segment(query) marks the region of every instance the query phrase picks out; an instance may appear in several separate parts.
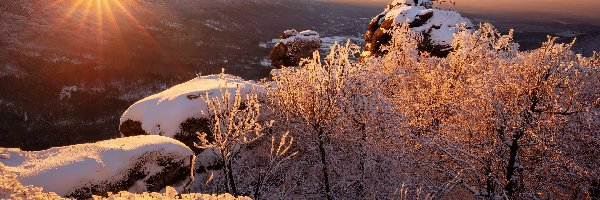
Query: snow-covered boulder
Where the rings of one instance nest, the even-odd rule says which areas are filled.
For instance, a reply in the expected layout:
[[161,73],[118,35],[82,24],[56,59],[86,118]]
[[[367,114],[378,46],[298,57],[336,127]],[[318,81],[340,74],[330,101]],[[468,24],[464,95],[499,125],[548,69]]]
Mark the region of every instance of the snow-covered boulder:
[[198,142],[196,135],[197,132],[205,132],[209,134],[210,141],[210,133],[208,115],[205,102],[203,98],[207,92],[210,98],[221,97],[221,90],[228,90],[233,96],[239,86],[243,99],[249,92],[263,92],[262,86],[252,81],[246,81],[238,77],[227,75],[211,75],[199,77],[143,99],[135,103],[124,112],[120,120],[120,131],[123,136],[144,135],[159,135],[174,138],[182,142],[192,149],[194,152],[198,153],[202,151],[194,146],[194,142]]
[[452,49],[453,34],[459,31],[458,27],[464,24],[467,29],[473,28],[473,24],[469,19],[462,17],[459,13],[452,11],[433,9],[431,0],[395,0],[380,14],[373,18],[369,24],[368,29],[364,37],[366,43],[362,57],[380,56],[386,53],[380,48],[387,44],[392,40],[393,36],[389,31],[396,27],[402,26],[405,21],[408,21],[408,26],[417,33],[423,36],[423,40],[419,44],[419,50],[430,52],[433,56],[443,57],[447,56]]
[[87,144],[83,144],[61,147],[57,147],[42,151],[31,152],[12,149],[0,148],[0,165],[8,172],[16,174],[18,181],[24,185],[30,185],[43,188],[48,192],[53,192],[61,196],[76,198],[89,198],[93,195],[105,195],[109,192],[117,192],[125,190],[133,192],[156,192],[168,186],[181,186],[189,180],[194,154],[187,146],[176,140],[167,137],[155,136],[136,136],[116,139]]
[[271,64],[276,68],[280,68],[283,66],[297,66],[302,58],[307,58],[312,56],[312,53],[320,48],[322,44],[322,40],[317,32],[309,30],[299,32],[295,30],[286,30],[280,37],[280,41],[275,45],[270,54]]

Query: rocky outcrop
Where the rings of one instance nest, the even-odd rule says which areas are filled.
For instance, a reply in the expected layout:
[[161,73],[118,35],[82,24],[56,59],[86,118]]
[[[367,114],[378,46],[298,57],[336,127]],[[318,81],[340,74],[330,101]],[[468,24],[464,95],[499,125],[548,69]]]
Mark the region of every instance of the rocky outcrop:
[[280,41],[275,45],[270,54],[270,59],[273,67],[277,68],[281,68],[283,66],[297,66],[302,58],[307,58],[311,57],[314,51],[318,50],[321,46],[322,42],[318,33],[310,30],[299,32],[295,30],[286,30],[280,37]]
[[208,134],[208,141],[212,140],[210,132],[210,122],[206,107],[206,103],[203,99],[207,93],[210,98],[221,96],[222,91],[227,90],[233,95],[239,86],[243,98],[247,93],[254,92],[262,92],[262,86],[252,81],[245,81],[238,77],[227,75],[211,75],[199,77],[145,98],[135,103],[126,110],[122,115],[119,130],[122,136],[151,135],[157,135],[166,136],[178,140],[186,145],[197,154],[201,153],[203,150],[196,147],[194,143],[200,142],[196,134],[204,132]]
[[396,27],[402,26],[404,22],[408,23],[409,28],[422,36],[422,40],[419,41],[419,50],[429,52],[432,56],[445,57],[452,49],[452,35],[460,30],[457,26],[464,24],[467,29],[471,29],[473,26],[471,22],[456,12],[443,10],[433,9],[433,5],[431,0],[395,0],[380,14],[375,17],[370,21],[366,34],[364,35],[365,43],[364,51],[361,57],[380,56],[386,54],[382,47],[389,44],[393,37],[390,31]]
[[44,151],[28,152],[17,149],[0,149],[0,164],[9,172],[16,174],[19,181],[24,185],[30,185],[38,187],[43,187],[45,191],[53,192],[61,196],[79,199],[89,198],[93,195],[105,195],[109,192],[129,191],[140,192],[157,192],[168,186],[180,186],[186,183],[190,178],[192,165],[195,161],[193,152],[179,141],[167,137],[157,136],[136,136],[92,143],[52,148]]

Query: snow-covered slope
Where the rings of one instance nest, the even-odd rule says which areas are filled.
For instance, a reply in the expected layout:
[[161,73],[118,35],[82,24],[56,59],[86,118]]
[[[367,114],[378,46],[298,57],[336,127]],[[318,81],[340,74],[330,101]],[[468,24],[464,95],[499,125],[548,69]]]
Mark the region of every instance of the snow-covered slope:
[[419,47],[423,51],[428,51],[437,56],[445,56],[451,49],[453,35],[459,31],[459,26],[463,25],[467,28],[473,27],[472,23],[469,19],[462,17],[459,13],[452,11],[433,9],[431,0],[395,0],[380,14],[374,18],[372,20],[365,35],[366,44],[363,56],[367,57],[371,55],[381,55],[381,46],[388,44],[393,36],[388,32],[395,27],[399,27],[406,21],[410,28],[424,38]]
[[127,124],[136,124],[140,125],[142,130],[132,131],[140,134],[161,135],[174,138],[181,134],[194,134],[196,130],[192,133],[185,133],[182,129],[182,124],[187,121],[193,119],[207,119],[206,104],[203,98],[207,93],[211,97],[221,97],[221,90],[228,90],[233,96],[238,86],[243,97],[250,92],[254,91],[259,92],[263,90],[260,85],[252,81],[246,81],[238,77],[227,75],[210,75],[199,77],[143,99],[135,103],[126,110],[120,119],[121,125],[121,133],[127,136],[133,134],[131,130],[136,128],[126,127]]
[[178,185],[188,179],[191,159],[193,152],[181,142],[167,137],[155,136],[138,136],[104,141],[94,143],[52,148],[47,150],[34,152],[22,151],[18,149],[0,149],[0,164],[9,172],[15,173],[19,181],[24,185],[31,185],[44,188],[44,190],[57,193],[58,195],[79,198],[87,198],[94,194],[103,196],[107,192],[115,192],[126,190],[138,192],[153,191],[158,191],[169,185]]

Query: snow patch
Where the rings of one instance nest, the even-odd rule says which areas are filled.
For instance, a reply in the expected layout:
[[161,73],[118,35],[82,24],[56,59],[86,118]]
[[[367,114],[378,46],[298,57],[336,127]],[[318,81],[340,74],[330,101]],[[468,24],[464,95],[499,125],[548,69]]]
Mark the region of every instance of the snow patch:
[[222,23],[216,20],[210,19],[204,22],[204,25],[214,30],[219,31],[223,31],[223,25],[221,24]]
[[15,65],[8,63],[7,62],[4,66],[0,67],[0,77],[12,76],[18,78],[24,77],[27,76],[27,72],[19,67]]
[[54,56],[49,59],[50,62],[56,64],[61,62],[65,62],[73,64],[78,65],[82,64],[83,62],[77,59],[70,58],[63,56],[54,55]]
[[59,97],[61,100],[65,99],[70,98],[73,92],[75,92],[79,91],[79,90],[78,86],[64,86],[63,88],[62,86],[60,93],[59,92]]
[[260,62],[261,65],[267,67],[273,66],[272,65],[271,60],[267,57],[263,57]]

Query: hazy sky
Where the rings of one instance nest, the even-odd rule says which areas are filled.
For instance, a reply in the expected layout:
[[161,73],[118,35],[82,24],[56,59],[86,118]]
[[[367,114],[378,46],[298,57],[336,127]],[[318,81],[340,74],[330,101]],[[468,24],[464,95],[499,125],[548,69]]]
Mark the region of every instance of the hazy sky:
[[[570,1],[560,0],[456,0],[456,6],[450,9],[479,14],[484,14],[488,13],[493,14],[506,14],[519,12],[520,13],[529,12],[555,14],[557,15],[554,17],[565,17],[578,18],[588,20],[600,20],[600,0],[574,0]],[[383,6],[392,0],[321,0],[324,1],[370,5],[378,5]]]

